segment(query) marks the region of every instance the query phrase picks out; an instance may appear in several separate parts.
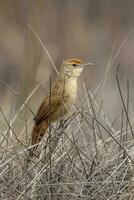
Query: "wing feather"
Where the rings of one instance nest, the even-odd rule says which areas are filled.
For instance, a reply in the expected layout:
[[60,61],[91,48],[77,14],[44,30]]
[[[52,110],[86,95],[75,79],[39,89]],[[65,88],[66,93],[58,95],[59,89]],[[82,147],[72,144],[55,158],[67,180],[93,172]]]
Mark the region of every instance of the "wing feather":
[[52,96],[51,99],[51,101],[49,97],[46,97],[43,101],[37,112],[35,119],[35,124],[38,125],[44,120],[48,118],[48,116],[49,116],[55,112],[62,103],[62,95],[54,95],[56,96]]

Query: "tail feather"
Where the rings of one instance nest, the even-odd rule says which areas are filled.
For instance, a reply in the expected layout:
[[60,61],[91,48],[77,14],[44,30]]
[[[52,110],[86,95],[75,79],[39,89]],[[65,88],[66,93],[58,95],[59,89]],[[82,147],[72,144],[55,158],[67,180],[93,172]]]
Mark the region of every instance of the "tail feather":
[[[40,142],[47,130],[48,126],[48,125],[47,121],[43,121],[42,123],[38,125],[34,124],[34,126],[32,132],[32,140],[31,145],[34,145]],[[34,148],[33,146],[32,153],[37,147],[38,146],[37,144]],[[30,154],[32,155],[33,153]]]

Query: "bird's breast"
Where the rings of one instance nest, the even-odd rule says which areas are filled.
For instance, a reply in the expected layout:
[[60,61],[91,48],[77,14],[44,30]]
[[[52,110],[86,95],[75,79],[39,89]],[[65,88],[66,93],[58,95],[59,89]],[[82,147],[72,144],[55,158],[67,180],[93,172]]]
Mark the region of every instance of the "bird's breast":
[[59,107],[57,109],[53,114],[52,116],[51,114],[51,121],[58,121],[56,120],[61,118],[68,113],[69,113],[70,110],[72,106],[75,102],[75,101],[77,94],[77,82],[73,81],[72,81],[70,82],[65,83],[64,91],[63,94],[63,98],[61,99],[61,103]]
[[65,93],[68,97],[69,96],[70,99],[75,100],[75,99],[77,95],[77,82],[74,78],[74,81],[73,79],[65,83]]

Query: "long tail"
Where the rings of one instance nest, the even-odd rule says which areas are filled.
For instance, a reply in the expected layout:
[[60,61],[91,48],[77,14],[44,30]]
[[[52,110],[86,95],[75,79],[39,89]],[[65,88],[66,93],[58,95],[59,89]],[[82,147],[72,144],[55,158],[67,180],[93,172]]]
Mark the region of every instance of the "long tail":
[[[48,128],[48,124],[47,121],[44,120],[43,122],[38,125],[34,124],[34,126],[32,132],[32,140],[31,145],[34,145],[40,142],[46,132]],[[33,156],[34,149],[35,151],[38,146],[39,145],[37,145],[34,147],[33,147],[30,153],[30,156]]]

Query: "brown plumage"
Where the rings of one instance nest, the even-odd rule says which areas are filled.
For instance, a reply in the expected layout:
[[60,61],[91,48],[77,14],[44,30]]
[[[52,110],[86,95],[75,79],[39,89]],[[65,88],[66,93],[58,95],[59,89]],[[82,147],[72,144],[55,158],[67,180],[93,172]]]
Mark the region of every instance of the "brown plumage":
[[78,59],[70,59],[65,61],[64,61],[62,65],[57,79],[54,85],[51,90],[51,95],[46,96],[38,110],[36,115],[35,120],[34,126],[32,132],[32,145],[34,145],[40,142],[47,130],[49,124],[59,120],[65,116],[68,113],[75,101],[77,93],[77,80],[83,70],[83,66],[91,65],[91,63],[85,63],[82,61]]

